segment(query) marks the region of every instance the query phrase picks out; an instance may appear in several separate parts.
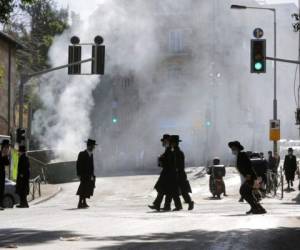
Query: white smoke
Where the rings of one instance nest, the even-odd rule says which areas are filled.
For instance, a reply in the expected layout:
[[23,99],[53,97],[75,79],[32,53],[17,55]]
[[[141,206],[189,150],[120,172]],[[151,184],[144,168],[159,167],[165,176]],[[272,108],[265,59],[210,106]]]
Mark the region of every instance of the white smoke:
[[[66,63],[67,46],[72,35],[78,35],[83,42],[92,42],[96,35],[103,35],[106,47],[106,76],[121,76],[133,74],[138,85],[140,106],[128,127],[118,137],[116,144],[122,149],[119,156],[121,163],[132,165],[138,156],[145,155],[155,162],[155,155],[159,153],[159,136],[163,133],[179,133],[183,138],[183,147],[187,154],[187,161],[193,159],[197,164],[207,157],[229,155],[226,143],[232,139],[240,139],[247,149],[265,151],[271,148],[271,144],[268,140],[268,121],[272,116],[272,64],[268,63],[267,74],[257,76],[249,73],[249,46],[253,28],[260,26],[265,30],[265,35],[268,41],[268,54],[272,56],[272,20],[256,12],[239,12],[230,10],[231,1],[218,0],[214,1],[172,0],[159,1],[135,0],[100,0],[98,5],[94,2],[88,7],[90,16],[85,22],[73,20],[72,28],[56,39],[50,53],[51,63],[55,66]],[[100,157],[106,167],[111,167],[116,149],[104,149],[110,147],[115,133],[104,121],[110,119],[111,99],[111,88],[101,88],[103,83],[98,77],[84,76],[67,77],[65,69],[48,76],[46,85],[41,85],[41,97],[45,108],[35,113],[34,133],[40,135],[43,143],[50,147],[61,147],[76,152],[83,148],[83,143],[90,135],[97,139],[105,152]],[[292,100],[293,68],[279,64],[279,116],[283,121],[283,137],[296,137],[296,132],[293,123],[294,104]],[[183,72],[173,79],[164,70],[165,58],[170,57],[169,42],[170,30],[185,30],[184,43],[188,48],[187,61],[184,65]],[[284,25],[279,25],[279,48],[288,48],[277,52],[283,57],[292,55],[296,50],[293,33],[286,30],[288,21],[284,20]],[[162,122],[176,123],[179,128],[167,128],[156,126],[163,115],[166,119]],[[93,92],[96,88],[108,92],[102,93],[101,99],[93,100]],[[204,128],[208,111],[211,112],[212,128]],[[281,16],[290,16],[287,10],[283,10]],[[132,160],[124,163],[124,154]],[[255,1],[241,1],[253,6]],[[185,12],[184,16],[179,15],[180,11]],[[89,50],[84,57],[89,57]],[[133,98],[124,94],[127,99]],[[174,66],[180,59],[175,60]]]

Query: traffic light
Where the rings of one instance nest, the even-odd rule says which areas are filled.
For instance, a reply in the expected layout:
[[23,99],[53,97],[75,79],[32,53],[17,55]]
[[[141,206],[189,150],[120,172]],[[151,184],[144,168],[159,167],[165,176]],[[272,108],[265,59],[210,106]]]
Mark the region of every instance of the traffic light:
[[26,136],[26,130],[24,129],[18,128],[16,132],[16,142],[19,144],[21,144],[25,142]]
[[300,108],[297,108],[296,113],[295,111],[296,119],[296,125],[300,125]]
[[[76,63],[81,61],[81,54],[82,49],[80,45],[79,46],[80,41],[78,37],[74,36],[71,39],[71,43],[73,44],[69,46],[68,57],[68,64]],[[71,75],[81,74],[81,64],[75,64],[77,65],[69,66],[68,69],[68,74]]]
[[252,39],[251,42],[251,73],[266,73],[266,58],[265,60],[266,54],[266,40],[264,39]]
[[113,117],[112,120],[112,121],[113,124],[117,124],[118,122],[118,121],[117,117]]
[[210,128],[212,125],[211,120],[210,122],[209,120],[205,122],[205,126],[208,128]]
[[92,74],[94,74],[103,75],[105,70],[105,46],[101,45],[103,42],[103,38],[100,36],[96,36],[94,40],[95,44],[95,45],[92,46],[92,59],[93,57],[92,65],[92,70],[91,68]]

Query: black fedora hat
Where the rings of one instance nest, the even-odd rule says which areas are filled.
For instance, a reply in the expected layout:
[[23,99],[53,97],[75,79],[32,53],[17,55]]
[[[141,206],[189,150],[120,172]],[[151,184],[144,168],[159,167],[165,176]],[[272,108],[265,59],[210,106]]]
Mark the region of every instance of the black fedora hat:
[[86,141],[87,145],[91,145],[95,146],[98,145],[95,140],[89,139]]
[[173,135],[170,137],[170,141],[172,142],[179,143],[177,142],[182,142],[182,139],[181,141],[179,135]]
[[239,141],[231,141],[233,142],[229,142],[228,145],[232,150],[233,147],[237,148],[242,151],[243,149],[244,151],[244,148],[240,143]]
[[164,134],[162,138],[161,137],[161,141],[168,140],[170,139],[170,135],[168,134]]
[[293,148],[288,148],[288,152],[293,152],[294,151]]

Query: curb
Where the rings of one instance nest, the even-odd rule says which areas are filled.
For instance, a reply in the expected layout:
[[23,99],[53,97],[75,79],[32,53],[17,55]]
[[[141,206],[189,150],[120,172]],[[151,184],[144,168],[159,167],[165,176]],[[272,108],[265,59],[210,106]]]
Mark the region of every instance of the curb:
[[31,205],[37,205],[45,202],[53,198],[57,195],[62,191],[62,187],[59,187],[57,191],[50,195],[44,198],[42,198],[39,200],[35,202],[34,203],[34,199],[31,203]]

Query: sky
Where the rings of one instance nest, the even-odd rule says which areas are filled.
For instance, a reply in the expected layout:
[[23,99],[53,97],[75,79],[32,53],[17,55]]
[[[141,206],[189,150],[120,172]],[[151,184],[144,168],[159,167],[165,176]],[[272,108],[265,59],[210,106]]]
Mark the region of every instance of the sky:
[[[65,7],[69,6],[69,9],[78,13],[80,13],[81,18],[85,19],[87,17],[90,15],[91,6],[96,5],[104,1],[105,0],[88,0],[89,4],[85,4],[87,3],[87,0],[75,0],[77,1],[71,0],[56,0],[57,3],[63,7]],[[276,3],[294,3],[298,5],[298,0],[266,0],[266,2],[271,4]],[[93,8],[92,8],[93,10],[95,9]]]

